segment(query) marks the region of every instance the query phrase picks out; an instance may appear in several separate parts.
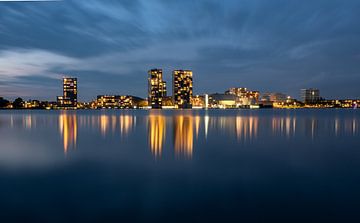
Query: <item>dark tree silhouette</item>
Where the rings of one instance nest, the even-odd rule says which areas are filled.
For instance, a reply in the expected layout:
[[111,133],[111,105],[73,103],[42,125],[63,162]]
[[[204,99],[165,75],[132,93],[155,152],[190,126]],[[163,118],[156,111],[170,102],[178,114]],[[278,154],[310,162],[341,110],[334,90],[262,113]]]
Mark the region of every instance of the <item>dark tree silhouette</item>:
[[8,106],[10,103],[9,101],[1,97],[0,98],[0,108],[4,108]]
[[20,109],[24,108],[24,102],[22,98],[18,98],[14,100],[13,104],[13,108],[16,109]]

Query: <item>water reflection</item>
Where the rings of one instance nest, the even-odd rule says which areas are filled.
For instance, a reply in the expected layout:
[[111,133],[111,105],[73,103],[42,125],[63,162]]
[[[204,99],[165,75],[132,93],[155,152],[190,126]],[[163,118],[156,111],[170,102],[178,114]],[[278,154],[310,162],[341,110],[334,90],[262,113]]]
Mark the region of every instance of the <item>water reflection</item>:
[[193,116],[189,115],[181,115],[177,116],[174,116],[173,119],[174,120],[173,127],[174,147],[175,153],[177,157],[183,157],[189,159],[191,159],[193,154],[193,142],[194,144],[193,135],[193,127],[194,129],[193,120]]
[[[359,132],[359,119],[354,117],[346,118],[339,116],[334,116],[330,118],[323,118],[315,116],[307,116],[303,117],[294,115],[276,116],[242,115],[226,116],[217,116],[206,113],[202,116],[197,114],[187,113],[183,113],[167,115],[162,112],[152,112],[148,115],[138,117],[140,121],[136,122],[137,116],[130,114],[120,114],[78,115],[75,113],[62,112],[58,117],[60,134],[63,140],[64,153],[66,154],[71,147],[76,147],[78,131],[78,120],[79,122],[79,128],[93,132],[93,134],[102,136],[103,140],[119,140],[119,134],[124,139],[133,138],[136,131],[136,139],[142,138],[141,134],[145,134],[143,131],[144,120],[147,125],[147,137],[149,149],[155,159],[160,158],[166,145],[167,128],[172,129],[172,145],[168,147],[170,151],[174,151],[175,157],[187,159],[192,159],[196,145],[199,141],[207,143],[220,135],[223,139],[246,143],[264,139],[269,140],[265,137],[277,137],[278,139],[285,138],[289,140],[296,137],[302,137],[308,139],[315,140],[319,137],[327,137],[348,135],[349,136],[356,136]],[[20,119],[15,116],[11,116],[7,121],[9,126],[14,127],[20,126],[24,129],[30,129],[37,128],[42,125],[51,125],[50,121],[43,122],[39,122],[39,117],[28,115],[21,115]],[[2,119],[2,126],[6,123]],[[207,139],[210,133],[211,137]]]
[[198,140],[199,134],[200,124],[201,120],[200,116],[196,115],[195,118],[195,123],[196,137]]
[[205,139],[207,139],[208,134],[208,130],[209,126],[210,118],[208,114],[205,114],[204,119],[204,125],[205,135]]
[[103,113],[100,117],[100,130],[103,137],[106,136],[107,132],[108,132],[109,124],[109,116],[108,116],[104,114]]
[[148,140],[151,151],[154,157],[157,158],[161,157],[164,143],[166,135],[166,120],[165,116],[157,114],[158,115],[150,115],[148,121]]
[[355,135],[357,130],[357,123],[355,119],[353,119],[352,122],[352,129],[353,135]]
[[[58,219],[65,222],[69,219],[82,220],[75,215],[84,215],[86,219],[100,219],[104,216],[122,217],[122,212],[131,214],[124,216],[131,219],[133,213],[146,213],[139,217],[140,221],[156,221],[155,216],[163,217],[164,203],[170,205],[172,209],[182,209],[184,213],[194,213],[193,205],[185,210],[186,201],[193,200],[205,214],[200,218],[205,220],[209,211],[220,210],[220,217],[212,221],[232,221],[228,216],[232,210],[244,209],[250,214],[246,218],[252,219],[259,209],[245,209],[255,204],[274,204],[270,214],[278,211],[302,190],[305,194],[294,210],[285,210],[281,213],[290,213],[288,219],[313,202],[326,207],[319,212],[326,213],[330,210],[352,210],[355,214],[348,218],[356,217],[356,208],[350,209],[358,200],[356,184],[359,178],[358,170],[360,166],[358,153],[360,113],[330,111],[325,112],[308,110],[286,111],[269,110],[249,111],[242,110],[190,111],[160,111],[156,113],[140,110],[130,112],[116,111],[32,111],[0,111],[0,160],[2,175],[2,187],[3,213],[16,213],[33,211],[42,215],[32,217],[36,219],[54,219],[53,213],[68,213],[67,217]],[[189,217],[171,213],[165,218],[181,217],[180,221],[186,221]],[[151,209],[142,206],[134,211],[127,208],[138,205],[157,207]],[[72,208],[60,209],[65,205],[75,203],[79,208]],[[124,205],[122,199],[132,200]],[[224,204],[231,205],[223,212]],[[87,210],[101,210],[93,214]],[[53,207],[55,198],[59,207]],[[310,210],[309,219],[315,211]],[[302,185],[298,182],[311,182]],[[348,207],[341,207],[346,203]]]
[[76,148],[77,138],[78,129],[77,124],[77,118],[76,114],[71,114],[63,113],[59,115],[59,127],[60,133],[63,139],[63,146],[65,155],[67,154],[69,147],[74,148]]
[[243,116],[237,116],[235,119],[235,124],[236,134],[237,138],[239,141],[244,140],[256,138],[258,134],[259,118],[257,117],[249,116],[251,117]]
[[136,124],[136,117],[137,116],[121,114],[118,118],[116,115],[110,115],[102,114],[98,119],[98,123],[96,123],[96,119],[92,119],[92,127],[99,126],[102,137],[106,137],[109,133],[110,130],[113,136],[116,132],[118,128],[121,136],[127,136],[133,129]]
[[120,115],[119,118],[120,128],[120,132],[122,136],[126,136],[127,135],[132,131],[133,127],[136,123],[136,118],[135,116],[127,115]]
[[271,121],[272,129],[272,133],[275,135],[286,135],[286,137],[294,136],[296,132],[297,124],[297,118],[295,117],[272,117]]

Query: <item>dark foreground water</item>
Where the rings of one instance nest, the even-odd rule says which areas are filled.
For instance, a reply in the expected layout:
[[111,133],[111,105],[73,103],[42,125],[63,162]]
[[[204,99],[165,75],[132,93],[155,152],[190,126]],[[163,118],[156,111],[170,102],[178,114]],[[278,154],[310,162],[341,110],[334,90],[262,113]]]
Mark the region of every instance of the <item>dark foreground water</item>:
[[213,111],[79,111],[75,112],[39,111],[0,111],[0,222],[237,222],[360,222],[360,110],[217,110]]

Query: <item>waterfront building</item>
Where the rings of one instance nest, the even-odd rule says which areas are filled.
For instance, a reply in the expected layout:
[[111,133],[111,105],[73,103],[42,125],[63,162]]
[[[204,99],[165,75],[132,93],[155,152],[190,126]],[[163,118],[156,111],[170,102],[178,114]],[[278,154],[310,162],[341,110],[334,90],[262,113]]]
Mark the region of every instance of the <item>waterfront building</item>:
[[77,87],[77,78],[63,78],[63,95],[57,97],[58,107],[66,109],[76,109],[77,107],[77,96],[78,92]]
[[273,93],[263,93],[261,97],[261,101],[264,102],[273,102],[277,103],[282,102],[286,102],[288,98],[288,96],[282,93],[275,92]]
[[96,104],[96,108],[118,108],[119,106],[119,98],[117,96],[113,95],[98,95],[97,97]]
[[162,104],[162,108],[169,109],[173,109],[174,107],[174,105],[173,101],[172,96],[167,96],[163,98]]
[[163,73],[162,69],[153,69],[148,71],[148,103],[151,108],[156,109],[161,109],[162,107],[163,102],[163,98],[166,97],[167,92],[166,89],[166,83],[163,79]]
[[301,89],[301,98],[303,103],[308,104],[314,104],[320,101],[321,99],[320,95],[320,91],[318,89],[310,88],[308,89]]
[[338,99],[335,99],[331,100],[322,100],[321,103],[319,103],[322,107],[333,108],[353,108],[355,109],[359,107],[360,103],[360,99],[344,99],[340,100]]
[[38,109],[42,108],[43,105],[44,104],[37,100],[28,100],[30,101],[25,101],[24,104],[24,108],[27,109]]
[[173,73],[173,99],[175,107],[176,108],[181,108],[183,109],[192,108],[192,104],[193,88],[193,75],[192,71],[188,70],[174,70]]
[[138,104],[144,100],[142,99],[134,96],[126,95],[98,95],[94,107],[100,109],[125,109],[129,109],[138,107]]
[[225,92],[225,94],[232,95],[236,96],[236,106],[239,107],[249,107],[253,105],[258,105],[259,103],[260,92],[258,91],[251,91],[246,88],[230,88],[229,90]]
[[232,94],[222,94],[217,93],[210,95],[209,98],[210,107],[213,108],[236,108],[237,104],[237,96]]
[[206,105],[205,100],[205,96],[203,95],[196,95],[192,97],[192,100],[191,98],[193,108],[204,108],[206,107],[205,103]]

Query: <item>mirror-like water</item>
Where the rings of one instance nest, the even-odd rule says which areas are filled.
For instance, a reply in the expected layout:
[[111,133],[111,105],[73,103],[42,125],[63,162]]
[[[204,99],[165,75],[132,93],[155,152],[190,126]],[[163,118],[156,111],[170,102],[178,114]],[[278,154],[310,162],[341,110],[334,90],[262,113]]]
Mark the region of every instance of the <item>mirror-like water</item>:
[[181,222],[198,221],[223,222],[227,221],[268,222],[273,220],[295,222],[355,221],[359,219],[360,195],[358,188],[360,181],[360,110],[255,110],[163,111],[125,111],[0,111],[0,199],[1,217],[9,221],[22,221],[35,220],[39,222],[89,221],[116,222],[120,220]]

